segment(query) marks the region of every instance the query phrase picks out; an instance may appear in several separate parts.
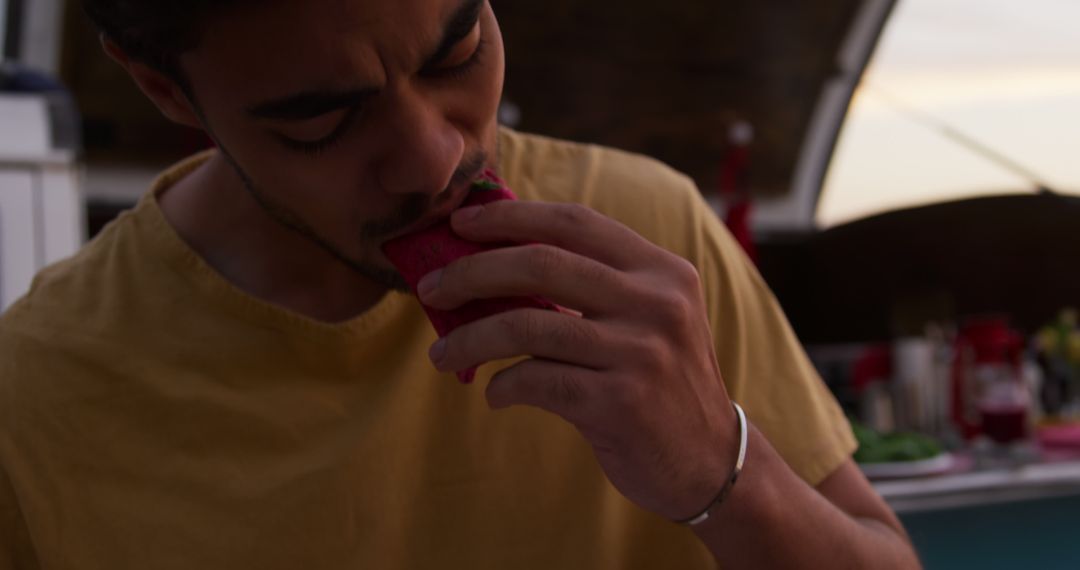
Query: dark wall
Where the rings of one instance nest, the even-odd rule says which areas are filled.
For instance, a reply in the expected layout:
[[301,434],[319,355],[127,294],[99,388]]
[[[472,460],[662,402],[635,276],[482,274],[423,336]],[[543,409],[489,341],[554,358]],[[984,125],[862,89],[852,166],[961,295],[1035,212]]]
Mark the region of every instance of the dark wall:
[[692,175],[705,192],[713,190],[729,124],[740,117],[754,123],[758,133],[750,184],[756,193],[771,194],[787,191],[798,149],[823,81],[833,72],[835,54],[855,13],[858,0],[820,0],[813,2],[782,2],[775,0],[548,0],[541,2],[492,0],[506,38],[508,63],[507,98],[523,108],[523,129],[574,139],[607,144],[653,155]]
[[780,299],[802,341],[811,343],[886,340],[898,334],[919,333],[925,321],[952,321],[977,314],[1005,314],[1023,331],[1031,332],[1053,318],[1065,306],[1080,307],[1080,199],[1050,195],[1027,195],[973,199],[893,212],[841,226],[819,234],[772,239],[761,248],[761,271]]

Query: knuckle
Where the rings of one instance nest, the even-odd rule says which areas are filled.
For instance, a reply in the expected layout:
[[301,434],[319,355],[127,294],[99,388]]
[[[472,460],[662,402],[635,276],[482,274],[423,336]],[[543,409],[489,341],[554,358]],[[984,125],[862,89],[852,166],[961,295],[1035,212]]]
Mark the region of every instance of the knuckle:
[[632,341],[633,353],[637,355],[640,365],[647,374],[657,374],[661,372],[665,369],[667,361],[667,344],[662,336],[654,334],[647,334],[639,336]]
[[674,267],[672,274],[679,286],[689,291],[695,291],[700,289],[700,274],[696,266],[689,261],[681,257],[676,256]]
[[593,344],[597,338],[598,333],[591,325],[591,324],[583,319],[562,319],[560,326],[556,327],[551,331],[550,336],[551,341],[557,346],[562,347],[574,347]]
[[590,219],[594,212],[585,206],[580,204],[564,204],[559,207],[558,213],[563,223],[572,226],[579,225],[585,223]]
[[523,310],[503,314],[499,318],[499,322],[507,335],[521,344],[528,345],[534,342],[541,334],[541,324],[535,314],[531,311]]
[[694,310],[693,303],[688,299],[686,295],[680,292],[666,292],[657,298],[654,302],[657,314],[663,323],[668,326],[677,328],[681,327],[692,320]]
[[574,332],[573,340],[584,345],[593,345],[601,340],[601,331],[597,329],[593,322],[585,319],[568,319]]
[[468,282],[475,266],[475,259],[471,256],[466,256],[457,259],[446,266],[443,270],[443,275],[440,281],[440,287],[445,289],[452,290],[463,287],[468,287]]
[[547,388],[547,398],[553,403],[563,408],[571,408],[577,405],[583,399],[583,392],[580,380],[574,376],[566,372],[558,372],[550,381]]
[[563,261],[561,253],[558,249],[545,245],[534,245],[530,251],[528,261],[528,269],[532,277],[536,279],[545,279],[560,271]]
[[601,263],[587,262],[582,264],[579,271],[582,282],[587,283],[603,283],[629,291],[633,289],[626,279],[615,270],[608,266]]

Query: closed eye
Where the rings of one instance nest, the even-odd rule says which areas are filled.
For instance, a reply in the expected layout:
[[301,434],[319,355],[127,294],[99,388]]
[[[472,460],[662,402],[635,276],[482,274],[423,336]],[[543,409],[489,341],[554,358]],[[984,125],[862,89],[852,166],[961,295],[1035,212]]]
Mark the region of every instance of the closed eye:
[[287,148],[307,154],[316,155],[322,154],[340,140],[352,125],[360,110],[360,106],[349,109],[340,110],[293,125],[277,133],[279,139]]

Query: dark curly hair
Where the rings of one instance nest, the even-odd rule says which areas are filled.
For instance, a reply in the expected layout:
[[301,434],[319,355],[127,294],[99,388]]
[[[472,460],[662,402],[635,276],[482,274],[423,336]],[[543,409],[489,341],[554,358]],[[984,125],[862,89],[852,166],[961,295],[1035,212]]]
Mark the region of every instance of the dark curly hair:
[[179,56],[198,46],[204,20],[211,13],[236,4],[243,0],[83,0],[83,7],[86,14],[104,35],[118,45],[131,58],[160,71],[185,85],[184,76],[179,65]]

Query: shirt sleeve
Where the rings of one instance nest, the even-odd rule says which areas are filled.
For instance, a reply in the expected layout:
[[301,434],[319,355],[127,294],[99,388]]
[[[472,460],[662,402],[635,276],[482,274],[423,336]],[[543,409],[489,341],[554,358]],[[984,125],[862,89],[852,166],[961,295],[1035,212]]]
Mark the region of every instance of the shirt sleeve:
[[750,420],[766,437],[791,468],[807,483],[816,486],[849,459],[857,446],[849,424],[838,404],[817,373],[789,324],[776,298],[741,248],[703,199],[691,181],[687,181],[687,219],[692,220],[688,256],[697,266],[703,283],[718,360],[730,397],[744,407]]
[[25,522],[20,510],[8,477],[0,466],[0,570],[37,570],[39,566],[31,548]]
[[0,319],[0,570],[36,570],[40,568],[33,550],[26,521],[17,497],[10,473],[10,464],[5,462],[5,452],[10,452],[9,437],[15,432],[9,422],[12,415],[14,401],[11,379],[16,376],[15,372],[20,354],[18,345],[10,331],[5,320]]

